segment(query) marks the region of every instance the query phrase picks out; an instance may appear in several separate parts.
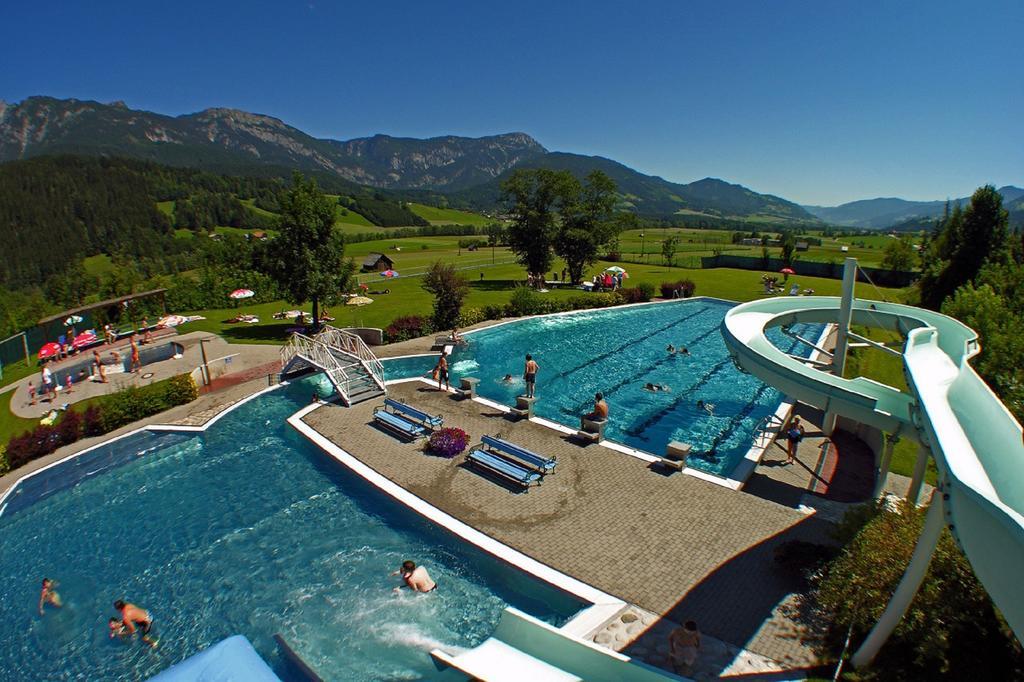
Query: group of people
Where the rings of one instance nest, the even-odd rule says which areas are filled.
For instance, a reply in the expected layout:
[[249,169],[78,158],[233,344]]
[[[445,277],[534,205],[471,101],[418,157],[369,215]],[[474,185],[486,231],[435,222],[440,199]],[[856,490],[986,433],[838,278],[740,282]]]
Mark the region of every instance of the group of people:
[[[137,631],[141,634],[141,640],[154,649],[159,644],[152,631],[153,619],[149,612],[131,603],[118,599],[113,604],[114,608],[118,613],[120,617],[111,617],[108,622],[109,637],[125,640],[132,638]],[[43,578],[41,591],[38,603],[38,611],[40,616],[45,616],[45,607],[63,608],[63,600],[56,590],[57,582],[49,578]]]
[[603,290],[614,291],[622,287],[623,273],[612,273],[606,272],[599,275],[594,275],[592,281],[594,290]]

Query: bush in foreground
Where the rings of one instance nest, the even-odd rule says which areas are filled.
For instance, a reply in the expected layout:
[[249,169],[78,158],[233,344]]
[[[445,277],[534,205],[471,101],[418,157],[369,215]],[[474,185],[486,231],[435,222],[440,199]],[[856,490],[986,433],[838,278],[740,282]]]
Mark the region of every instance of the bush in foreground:
[[[944,530],[922,586],[888,642],[881,650],[871,670],[861,672],[862,679],[893,680],[1023,679],[1024,663],[1021,648],[995,609],[951,535]],[[863,641],[882,613],[909,562],[923,524],[924,511],[905,504],[892,512],[881,506],[868,509],[870,517],[834,561],[828,564],[816,577],[812,597],[829,627],[825,644],[827,655],[838,652],[851,625],[853,647]],[[857,512],[864,521],[864,509]]]

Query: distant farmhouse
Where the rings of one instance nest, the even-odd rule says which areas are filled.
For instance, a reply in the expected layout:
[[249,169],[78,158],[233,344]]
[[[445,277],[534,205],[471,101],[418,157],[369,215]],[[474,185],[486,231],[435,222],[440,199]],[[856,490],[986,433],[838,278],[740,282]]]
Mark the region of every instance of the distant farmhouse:
[[388,270],[393,269],[393,261],[386,255],[378,253],[369,253],[363,261],[361,268],[364,272],[378,271],[381,272]]

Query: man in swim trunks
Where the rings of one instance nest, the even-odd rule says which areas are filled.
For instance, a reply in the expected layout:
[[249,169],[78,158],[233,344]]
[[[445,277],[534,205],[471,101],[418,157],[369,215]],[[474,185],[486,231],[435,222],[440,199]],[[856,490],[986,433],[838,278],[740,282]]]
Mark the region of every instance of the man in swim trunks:
[[62,607],[62,601],[55,589],[56,583],[47,577],[42,580],[42,587],[38,606],[39,614],[44,616],[44,603],[58,608]]
[[[395,571],[390,575],[400,575],[408,587],[414,591],[424,593],[433,591],[437,589],[437,584],[432,580],[424,567],[418,566],[411,560],[405,560],[399,571]],[[397,591],[401,588],[394,588]]]
[[442,382],[446,390],[449,388],[449,374],[447,356],[446,352],[442,351],[436,367],[438,384],[438,391],[442,391]]
[[609,412],[608,404],[604,401],[602,392],[597,392],[595,396],[594,408],[592,412],[586,415],[586,419],[597,421],[607,420]]
[[151,638],[151,634],[153,619],[147,611],[135,605],[121,600],[114,601],[114,607],[121,615],[121,619],[126,630],[129,635],[134,633],[138,627],[142,637],[142,640],[150,646],[155,648],[157,645],[155,638]]
[[669,635],[670,657],[676,672],[687,675],[692,674],[692,669],[701,647],[701,640],[700,633],[695,622],[690,620],[682,627],[675,628]]
[[536,375],[539,369],[538,364],[532,359],[532,355],[527,354],[524,369],[524,379],[526,386],[526,397],[530,398],[534,397]]

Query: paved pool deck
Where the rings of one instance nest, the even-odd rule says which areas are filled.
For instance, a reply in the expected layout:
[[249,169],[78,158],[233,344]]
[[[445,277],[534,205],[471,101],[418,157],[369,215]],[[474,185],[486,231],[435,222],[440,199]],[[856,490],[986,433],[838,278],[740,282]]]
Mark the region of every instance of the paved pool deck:
[[787,482],[769,477],[780,467],[754,473],[749,485],[763,489],[759,494],[737,491],[680,473],[667,474],[644,461],[600,444],[583,446],[565,434],[533,421],[510,419],[507,413],[478,401],[458,400],[451,394],[436,391],[420,381],[390,385],[390,396],[428,412],[445,416],[446,424],[466,429],[475,444],[485,434],[495,435],[558,459],[557,471],[525,492],[468,468],[463,455],[450,461],[424,452],[423,444],[406,443],[373,425],[372,410],[381,405],[381,398],[346,408],[330,403],[304,417],[307,424],[377,472],[458,519],[541,562],[675,623],[693,619],[710,635],[780,662],[788,670],[811,668],[816,658],[800,632],[780,611],[802,587],[798,579],[775,566],[773,550],[788,539],[827,542],[829,524],[807,507],[808,491],[825,451],[820,434],[810,430],[798,453],[799,466],[786,467]]

